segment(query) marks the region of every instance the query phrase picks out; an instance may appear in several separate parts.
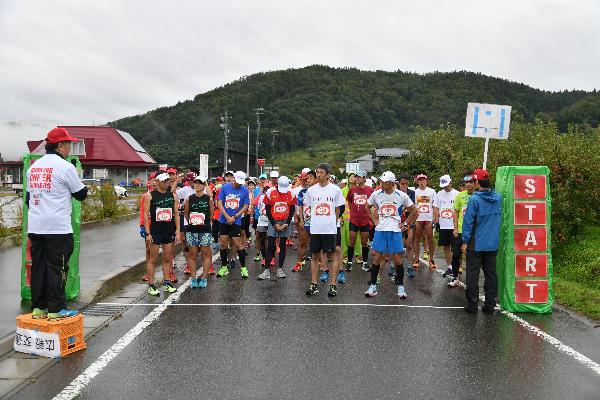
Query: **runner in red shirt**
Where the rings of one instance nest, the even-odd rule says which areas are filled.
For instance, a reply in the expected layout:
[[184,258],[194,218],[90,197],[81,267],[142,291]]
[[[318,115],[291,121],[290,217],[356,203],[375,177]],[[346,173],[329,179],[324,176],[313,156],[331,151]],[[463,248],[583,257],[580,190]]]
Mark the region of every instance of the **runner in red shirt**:
[[369,251],[368,247],[369,233],[371,229],[371,220],[367,208],[367,200],[375,190],[365,184],[367,175],[365,171],[359,170],[356,175],[356,185],[349,189],[346,199],[350,207],[349,241],[348,246],[348,259],[347,271],[351,270],[354,257],[354,251],[357,235],[360,231],[361,243],[362,245],[363,269],[368,270],[368,257]]
[[265,269],[258,277],[261,280],[270,279],[270,273],[269,269],[271,260],[275,255],[275,244],[276,238],[279,238],[279,262],[277,270],[277,278],[286,278],[283,268],[286,254],[286,240],[290,237],[291,231],[290,223],[293,216],[297,199],[290,189],[290,181],[285,175],[278,178],[277,186],[269,190],[264,197],[263,202],[265,204],[266,212],[269,222],[267,233],[268,239],[267,257]]

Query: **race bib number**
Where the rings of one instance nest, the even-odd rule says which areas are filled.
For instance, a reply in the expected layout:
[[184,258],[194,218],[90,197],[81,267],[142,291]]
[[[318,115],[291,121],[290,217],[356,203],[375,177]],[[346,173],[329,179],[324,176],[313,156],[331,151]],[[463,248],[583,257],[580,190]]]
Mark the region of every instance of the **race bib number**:
[[398,215],[397,210],[397,206],[394,204],[386,204],[381,206],[380,211],[381,216],[386,217],[394,217]]
[[287,203],[283,202],[275,202],[274,207],[274,212],[278,214],[283,214],[287,213],[288,209]]
[[354,204],[361,206],[366,204],[367,202],[367,197],[366,195],[354,194],[354,200],[353,198]]
[[228,198],[230,199],[226,199],[225,206],[225,208],[229,209],[236,210],[239,208],[239,199],[235,198]]
[[332,214],[331,205],[327,203],[322,203],[315,206],[315,215],[320,216],[331,216]]
[[204,213],[196,212],[191,212],[190,215],[189,221],[191,225],[204,225],[205,223],[205,215]]
[[156,213],[155,217],[157,222],[169,222],[172,220],[173,214],[173,209],[171,208],[161,208],[157,207],[156,209]]
[[428,203],[422,203],[418,205],[418,210],[420,214],[429,214],[431,210],[430,204]]
[[442,209],[440,213],[441,218],[448,219],[452,219],[453,215],[453,211],[450,209]]

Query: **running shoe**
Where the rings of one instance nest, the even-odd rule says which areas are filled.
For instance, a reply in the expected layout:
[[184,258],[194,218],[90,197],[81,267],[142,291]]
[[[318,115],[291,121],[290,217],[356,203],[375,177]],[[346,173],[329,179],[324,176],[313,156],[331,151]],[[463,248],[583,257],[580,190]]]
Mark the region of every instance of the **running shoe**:
[[211,263],[209,269],[209,275],[214,275],[215,273],[214,267]]
[[262,257],[260,254],[257,254],[255,258],[254,259],[255,262],[261,261]]
[[429,269],[430,271],[435,269],[437,268],[435,263],[433,259],[430,259],[429,262]]
[[169,273],[169,280],[174,283],[177,283],[178,281],[178,279],[175,273],[173,271]]
[[191,275],[191,272],[189,267],[187,263],[186,264],[184,270],[184,274],[187,275]]
[[306,262],[306,259],[304,259],[301,261],[301,265],[304,266],[305,266]]
[[337,289],[336,285],[329,285],[329,289],[328,294],[329,297],[335,297],[337,294]]
[[411,266],[409,264],[408,268],[407,275],[409,278],[412,278],[416,276],[416,274],[415,269]]
[[306,292],[306,295],[314,295],[320,292],[319,291],[317,284],[312,283],[309,287]]
[[429,255],[428,251],[424,251],[423,255],[423,259],[426,260],[428,260],[429,259]]
[[419,269],[420,265],[419,261],[417,260],[413,262],[412,267],[415,271]]
[[373,297],[377,295],[377,285],[370,285],[368,289],[365,293],[365,296],[369,297]]
[[302,263],[298,262],[298,264],[297,262],[293,268],[292,267],[292,272],[297,272],[302,270],[302,265],[303,267]]
[[277,277],[280,278],[286,278],[286,275],[282,268],[277,268]]
[[362,270],[369,273],[370,269],[367,262],[363,262],[362,265]]
[[401,299],[405,299],[407,298],[407,294],[403,285],[398,285],[397,294],[397,296],[401,298]]
[[198,283],[198,287],[201,288],[206,288],[207,286],[207,279],[200,279]]
[[227,266],[221,266],[217,274],[217,277],[221,277],[225,276],[229,274],[229,270],[228,270]]
[[329,281],[330,277],[329,275],[329,271],[323,271],[320,277],[320,281],[322,282],[326,282]]
[[249,277],[249,273],[247,267],[243,266],[245,267],[241,267],[240,270],[242,279],[248,279]]
[[341,284],[346,282],[345,272],[343,271],[339,271],[337,278],[337,282]]
[[48,313],[47,316],[48,320],[56,320],[68,318],[76,316],[79,312],[76,310],[62,309],[56,313]]
[[154,296],[158,296],[160,293],[156,287],[154,286],[156,285],[150,285],[147,292],[150,295]]
[[144,274],[142,278],[142,281],[147,282],[148,280],[148,275],[146,274]]
[[48,317],[48,310],[46,309],[34,308],[32,312],[32,318],[35,319],[44,319]]
[[191,279],[190,288],[197,288],[198,286],[197,280],[194,278]]
[[460,279],[454,278],[449,282],[448,282],[447,286],[452,288],[456,287],[460,287],[461,285]]
[[445,277],[452,277],[453,272],[452,269],[453,268],[448,267],[447,269],[442,276]]
[[259,273],[258,279],[261,280],[266,280],[270,279],[270,273],[269,269],[265,269],[260,275]]
[[176,291],[177,290],[176,288],[172,286],[171,282],[164,282],[163,285],[163,291],[165,292],[172,293]]

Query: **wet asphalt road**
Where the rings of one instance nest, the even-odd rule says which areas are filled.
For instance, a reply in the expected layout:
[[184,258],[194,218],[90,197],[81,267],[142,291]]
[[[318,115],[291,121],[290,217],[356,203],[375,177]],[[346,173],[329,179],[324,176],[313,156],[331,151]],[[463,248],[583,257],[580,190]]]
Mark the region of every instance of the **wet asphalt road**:
[[[186,289],[177,305],[170,307],[91,381],[78,399],[171,399],[196,398],[219,399],[393,398],[520,399],[600,399],[600,376],[501,314],[470,316],[459,309],[369,307],[361,304],[464,306],[464,292],[460,288],[448,289],[443,278],[435,272],[421,271],[406,283],[409,299],[402,301],[395,296],[395,286],[385,277],[376,298],[364,298],[367,274],[359,269],[353,271],[334,299],[327,298],[325,284],[320,293],[312,298],[304,294],[308,277],[308,269],[276,281],[256,281],[258,269],[252,268],[253,279],[242,281],[236,268],[228,278],[211,278],[208,290]],[[61,360],[14,397],[21,399],[47,399],[56,395],[123,335],[156,307],[138,304],[88,342],[87,350]],[[558,310],[552,315],[519,315],[595,361],[600,360],[600,329]],[[161,298],[142,298],[139,303],[161,303]],[[294,264],[288,254],[288,269]],[[292,305],[268,306],[275,303]]]

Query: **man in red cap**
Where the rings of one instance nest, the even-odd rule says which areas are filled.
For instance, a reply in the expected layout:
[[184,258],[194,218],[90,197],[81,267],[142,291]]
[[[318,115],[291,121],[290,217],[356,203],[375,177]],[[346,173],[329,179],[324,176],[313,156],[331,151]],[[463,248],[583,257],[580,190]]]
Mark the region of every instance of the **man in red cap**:
[[483,269],[484,275],[484,289],[485,299],[482,311],[487,314],[492,314],[495,308],[498,288],[498,284],[496,272],[496,258],[499,242],[499,236],[502,213],[502,197],[490,188],[490,176],[487,170],[477,169],[473,174],[474,186],[476,191],[469,200],[463,221],[462,230],[462,237],[463,241],[462,250],[466,255],[466,288],[465,293],[467,300],[467,304],[464,309],[467,313],[476,314],[478,309],[479,295],[479,280],[480,270]]
[[73,232],[71,222],[72,198],[82,202],[87,196],[87,187],[82,183],[74,166],[65,159],[71,151],[71,143],[79,140],[70,136],[65,128],[55,128],[49,132],[45,141],[46,154],[27,170],[27,184],[26,203],[29,209],[27,230],[31,245],[32,265],[31,276],[32,314],[33,318],[46,318],[53,320],[75,316],[79,311],[66,309],[65,283],[68,272],[68,262],[74,249]]

